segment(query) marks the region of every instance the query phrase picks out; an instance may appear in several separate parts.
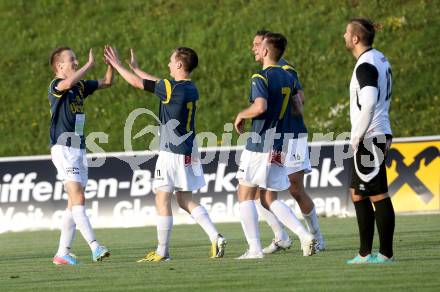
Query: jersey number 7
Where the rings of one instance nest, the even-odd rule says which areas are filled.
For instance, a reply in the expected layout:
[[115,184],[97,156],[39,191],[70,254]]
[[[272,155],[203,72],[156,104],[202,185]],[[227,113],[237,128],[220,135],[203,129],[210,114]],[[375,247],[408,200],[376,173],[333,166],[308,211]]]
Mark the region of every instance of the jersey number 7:
[[279,116],[279,121],[283,117],[286,111],[287,107],[291,92],[291,89],[288,87],[282,87],[281,94],[282,92],[283,97],[283,101],[281,110]]

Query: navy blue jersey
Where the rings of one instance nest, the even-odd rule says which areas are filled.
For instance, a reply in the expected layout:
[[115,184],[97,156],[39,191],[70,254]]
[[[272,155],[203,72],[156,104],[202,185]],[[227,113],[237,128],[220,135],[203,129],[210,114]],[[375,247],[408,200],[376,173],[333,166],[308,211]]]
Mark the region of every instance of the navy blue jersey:
[[[48,89],[48,97],[51,109],[50,145],[58,144],[78,148],[85,149],[84,128],[85,121],[84,106],[84,101],[88,95],[91,95],[98,87],[98,81],[94,80],[81,80],[71,88],[64,91],[60,91],[56,88],[59,82],[64,79],[58,78],[52,80]],[[78,140],[70,138],[72,137],[78,137]]]
[[[286,114],[282,122],[285,130],[289,133],[295,134],[293,135],[297,139],[299,134],[303,133],[307,133],[307,129],[302,115],[300,114],[293,113],[293,109],[289,110],[289,114]],[[282,68],[291,74],[294,79],[294,86],[293,95],[297,94],[298,90],[303,90],[297,72],[293,66],[289,64],[285,59],[281,59],[278,63]],[[293,107],[293,102],[292,105]]]
[[156,82],[154,92],[161,100],[159,110],[159,118],[161,123],[160,128],[160,150],[178,154],[191,155],[195,136],[195,124],[196,102],[199,98],[199,93],[194,83],[190,80],[175,81],[175,80],[162,79]]
[[283,142],[282,136],[277,137],[272,135],[276,132],[282,135],[285,131],[283,125],[278,125],[280,121],[291,107],[291,96],[293,89],[294,81],[292,75],[278,66],[270,66],[253,75],[251,81],[251,92],[249,100],[252,104],[258,96],[267,100],[267,110],[262,114],[252,119],[251,133],[256,133],[247,140],[246,149],[255,152],[267,152],[271,150],[281,151]]

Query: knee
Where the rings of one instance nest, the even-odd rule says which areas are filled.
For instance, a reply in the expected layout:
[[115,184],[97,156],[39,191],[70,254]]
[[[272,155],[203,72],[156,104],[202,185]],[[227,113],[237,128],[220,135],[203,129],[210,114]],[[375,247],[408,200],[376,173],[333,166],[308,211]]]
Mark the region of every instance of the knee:
[[270,210],[270,206],[271,202],[270,203],[267,199],[263,198],[260,198],[261,205],[265,208],[265,209]]
[[301,197],[304,192],[304,187],[302,183],[301,181],[301,183],[296,180],[291,180],[291,185],[289,189],[290,192],[295,198],[300,197]]
[[69,185],[65,188],[70,200],[69,200],[72,205],[84,204],[85,199],[84,192],[84,191],[81,185],[79,184],[73,183],[69,183]]
[[189,200],[185,198],[177,197],[176,199],[179,207],[188,212],[189,212],[189,206],[190,200]]
[[157,198],[156,196],[156,208],[158,212],[158,214],[163,215],[165,215],[171,212],[171,202],[163,198]]
[[185,207],[187,204],[186,200],[185,200],[182,198],[178,196],[177,195],[176,200],[177,202],[179,207],[185,209]]

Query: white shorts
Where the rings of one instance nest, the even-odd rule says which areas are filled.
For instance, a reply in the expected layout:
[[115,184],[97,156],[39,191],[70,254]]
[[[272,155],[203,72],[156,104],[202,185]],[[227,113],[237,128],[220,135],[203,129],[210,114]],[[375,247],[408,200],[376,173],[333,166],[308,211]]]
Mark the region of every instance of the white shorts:
[[156,193],[157,189],[167,192],[172,193],[175,191],[192,191],[200,189],[206,185],[204,177],[203,169],[198,156],[190,156],[163,151],[160,151],[156,164],[155,172],[154,174],[153,189]]
[[81,149],[60,145],[53,145],[51,148],[51,153],[52,161],[56,168],[58,172],[58,177],[64,182],[70,181],[79,182],[85,188],[87,184],[88,176],[88,165],[87,160],[86,153],[85,149]]
[[289,139],[288,150],[284,160],[284,164],[286,168],[286,171],[288,175],[302,171],[305,173],[310,173],[312,170],[310,161],[309,156],[309,152],[308,148],[307,137],[303,137],[296,139]]
[[245,149],[241,155],[239,168],[236,177],[241,185],[252,187],[258,187],[272,191],[282,191],[288,189],[290,185],[286,170],[281,161],[282,161],[280,152],[277,157],[274,157],[273,153],[262,153],[249,151]]

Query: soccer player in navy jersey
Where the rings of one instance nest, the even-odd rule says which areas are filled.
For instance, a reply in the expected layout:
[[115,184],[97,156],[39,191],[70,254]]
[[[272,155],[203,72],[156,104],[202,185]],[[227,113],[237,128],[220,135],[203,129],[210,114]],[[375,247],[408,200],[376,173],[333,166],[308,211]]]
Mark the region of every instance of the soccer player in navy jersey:
[[[292,107],[284,117],[284,122],[286,125],[286,130],[290,135],[287,147],[286,160],[286,168],[290,183],[289,191],[293,198],[297,201],[308,229],[314,236],[317,241],[316,247],[317,251],[325,249],[325,242],[321,232],[314,204],[310,197],[306,192],[303,184],[304,178],[304,174],[312,171],[311,167],[307,142],[307,129],[305,125],[303,117],[304,91],[301,85],[297,72],[294,67],[281,57],[277,64],[292,75],[294,79],[294,91],[292,94]],[[290,248],[292,241],[285,230],[283,226],[273,213],[264,208],[258,201],[259,197],[259,193],[257,191],[257,203],[260,213],[274,232],[274,238],[269,246],[263,249],[264,253],[272,253]],[[270,32],[266,30],[260,30],[256,32],[253,40],[252,51],[256,55],[265,35]]]
[[195,125],[196,103],[199,98],[199,93],[194,83],[190,78],[190,74],[198,66],[198,57],[195,51],[186,47],[178,47],[173,51],[168,65],[172,79],[160,79],[139,69],[132,49],[129,64],[133,72],[126,69],[121,63],[115,49],[109,47],[105,53],[107,59],[127,82],[133,86],[154,93],[160,100],[159,118],[160,122],[160,149],[155,171],[155,176],[153,184],[153,189],[156,194],[157,220],[157,229],[158,245],[156,250],[148,253],[139,262],[155,262],[169,260],[169,240],[173,223],[171,199],[174,192],[179,206],[190,214],[208,235],[211,242],[211,258],[218,258],[223,257],[225,250],[226,240],[217,230],[213,224],[205,208],[194,201],[192,197],[192,192],[206,185],[195,139]]
[[59,178],[63,180],[65,189],[68,195],[67,208],[63,215],[63,221],[58,251],[53,259],[53,263],[59,265],[71,265],[79,263],[76,257],[71,251],[71,247],[77,227],[91,248],[93,261],[99,261],[110,255],[108,249],[98,243],[85,211],[85,201],[84,192],[87,184],[88,174],[85,146],[84,126],[85,122],[84,100],[96,90],[111,87],[113,79],[113,69],[109,64],[103,80],[82,80],[85,75],[94,65],[94,56],[90,48],[88,62],[78,70],[78,61],[75,54],[71,48],[63,46],[55,49],[50,56],[50,65],[56,77],[51,81],[48,91],[48,97],[51,108],[51,116],[50,139],[52,161],[57,169]]
[[286,133],[282,120],[284,116],[291,107],[291,99],[294,88],[294,80],[292,75],[277,65],[284,52],[287,42],[283,35],[275,33],[266,33],[261,44],[255,55],[255,60],[261,64],[263,68],[251,77],[251,92],[249,100],[251,105],[238,114],[234,123],[236,129],[239,134],[243,133],[245,119],[252,119],[251,135],[247,141],[245,149],[241,155],[237,178],[239,182],[237,194],[239,203],[240,215],[243,230],[249,246],[248,250],[237,259],[254,259],[263,258],[263,251],[261,245],[258,224],[258,216],[254,200],[258,187],[260,191],[261,204],[267,209],[272,211],[287,227],[300,237],[304,257],[315,253],[315,240],[312,234],[307,231],[298,220],[290,208],[277,198],[277,192],[288,189],[290,184],[287,175],[286,169],[282,162],[284,134]]

